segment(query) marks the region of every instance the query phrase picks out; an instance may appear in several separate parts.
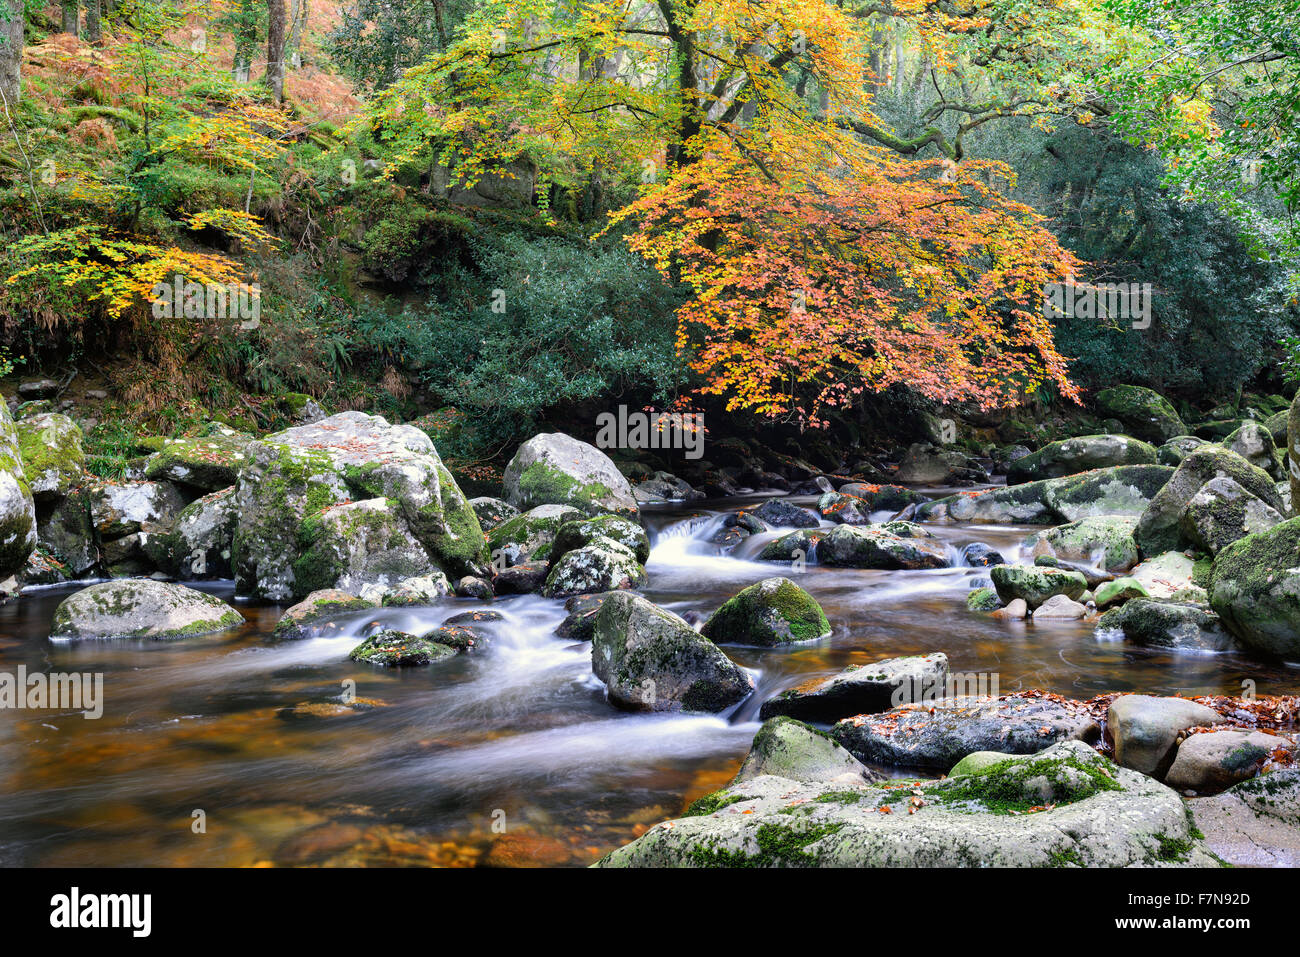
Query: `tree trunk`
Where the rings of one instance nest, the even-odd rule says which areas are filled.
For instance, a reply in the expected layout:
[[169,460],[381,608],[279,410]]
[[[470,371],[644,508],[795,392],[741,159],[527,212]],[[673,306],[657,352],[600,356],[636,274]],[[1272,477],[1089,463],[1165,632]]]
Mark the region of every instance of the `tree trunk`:
[[290,66],[295,69],[300,69],[302,65],[301,46],[302,35],[305,29],[309,12],[309,0],[294,0],[293,12],[285,57]]
[[0,101],[11,112],[17,107],[21,91],[21,66],[24,41],[24,0],[0,0]]
[[62,19],[61,32],[71,34],[76,37],[79,33],[79,17],[80,13],[78,0],[62,0]]
[[268,0],[268,48],[265,81],[277,103],[282,102],[284,97],[285,61],[285,53],[287,18],[285,0]]
[[252,59],[256,48],[257,34],[256,0],[240,0],[240,9],[235,34],[236,46],[232,72],[235,82],[244,83],[251,79]]
[[98,44],[102,42],[101,10],[101,0],[86,0],[85,29],[85,39],[92,44]]

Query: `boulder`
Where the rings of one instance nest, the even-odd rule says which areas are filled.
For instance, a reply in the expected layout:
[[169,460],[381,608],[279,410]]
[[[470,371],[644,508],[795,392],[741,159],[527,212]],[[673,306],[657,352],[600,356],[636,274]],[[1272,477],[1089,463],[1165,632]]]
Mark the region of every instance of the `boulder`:
[[1185,699],[1130,694],[1118,697],[1110,704],[1107,720],[1107,734],[1113,743],[1114,759],[1117,764],[1157,778],[1163,778],[1173,762],[1180,738],[1192,727],[1211,726],[1221,721],[1219,714],[1208,707]]
[[1097,608],[1104,609],[1121,605],[1133,599],[1140,598],[1149,598],[1150,594],[1146,587],[1136,578],[1127,576],[1099,584],[1095,593],[1095,601]]
[[469,504],[478,518],[482,529],[485,533],[489,533],[503,523],[520,515],[520,511],[513,506],[499,499],[488,497],[477,497],[469,500]]
[[203,492],[219,491],[233,486],[246,459],[246,451],[253,438],[248,434],[217,424],[198,437],[168,440],[160,450],[149,457],[145,465],[145,479],[157,481],[168,481],[191,487]]
[[367,585],[391,586],[406,579],[441,573],[412,531],[395,503],[381,497],[327,507],[304,519],[299,528],[299,556],[292,564],[294,595],[330,588],[357,594]]
[[636,517],[638,513],[637,501],[627,480],[609,458],[597,448],[562,433],[542,433],[522,444],[506,468],[503,478],[504,498],[510,504],[524,511],[546,504],[569,505],[589,514],[613,513]]
[[650,540],[644,528],[636,522],[616,515],[602,515],[587,519],[566,521],[557,532],[548,558],[553,566],[567,552],[589,545],[601,536],[617,542],[633,552],[637,561],[643,564],[648,560],[650,553]]
[[1250,493],[1234,480],[1225,476],[1211,479],[1204,484],[1188,503],[1182,514],[1179,525],[1181,540],[1204,552],[1214,555],[1233,542],[1249,534],[1271,528],[1284,520],[1283,515],[1276,509]]
[[495,526],[486,536],[494,565],[499,569],[516,563],[549,560],[556,535],[564,524],[582,518],[585,513],[566,505],[542,505],[516,515]]
[[822,538],[817,548],[817,557],[821,563],[833,566],[892,570],[899,569],[913,570],[951,567],[952,561],[946,545],[926,530],[910,523],[890,523],[878,526],[837,525]]
[[639,596],[622,593],[608,596],[597,615],[592,640],[592,672],[606,684],[610,701],[622,708],[645,711],[723,711],[747,697],[753,691],[753,682],[745,671],[729,659],[716,645],[699,635],[680,618]]
[[1087,579],[1079,572],[1050,567],[1019,565],[999,565],[990,569],[990,575],[999,597],[1005,604],[1017,599],[1024,600],[1031,612],[1055,595],[1064,595],[1073,600],[1079,599],[1088,588]]
[[1037,451],[1012,462],[1007,472],[1008,484],[1018,484],[1029,481],[1067,476],[1095,469],[1126,465],[1153,464],[1157,462],[1156,449],[1147,443],[1124,435],[1088,435],[1050,443]]
[[1129,571],[1140,560],[1133,534],[1138,519],[1133,516],[1098,516],[1083,519],[1030,535],[1024,540],[1024,547],[1032,551],[1041,541],[1051,547],[1051,554],[1059,558],[1088,563],[1111,572]]
[[945,772],[967,755],[976,751],[996,750],[1011,754],[1028,754],[1041,751],[1062,740],[1097,741],[1101,730],[1082,704],[1028,696],[1012,695],[994,699],[958,698],[937,707],[930,702],[909,705],[878,715],[863,715],[840,721],[832,727],[832,736],[862,762],[892,766],[936,768]]
[[964,453],[934,446],[924,443],[917,443],[909,447],[893,476],[896,482],[931,485],[955,482],[978,482],[987,481],[988,475],[979,464]]
[[829,678],[813,678],[764,702],[760,710],[760,718],[765,720],[778,715],[830,724],[846,717],[882,712],[913,702],[929,701],[946,692],[949,670],[948,657],[940,652],[928,655],[893,658],[861,666],[853,666]]
[[1271,434],[1263,424],[1253,420],[1246,420],[1233,432],[1223,440],[1222,445],[1229,450],[1237,454],[1275,479],[1283,478],[1283,470],[1279,467],[1276,455],[1276,447]]
[[1300,867],[1300,767],[1293,766],[1248,779],[1215,796],[1188,801],[1187,805],[1197,829],[1203,833],[1206,846],[1227,864],[1240,867]]
[[985,543],[976,542],[968,544],[962,548],[962,557],[968,567],[990,567],[1000,564],[1005,564],[1006,560],[1002,554]]
[[[869,781],[881,780],[881,775],[868,769],[826,734],[788,717],[776,717],[764,721],[753,741],[750,750],[731,784],[736,784],[763,776],[776,776],[799,782],[833,782],[854,785]],[[697,813],[709,806],[711,795],[692,805]]]
[[235,490],[228,488],[200,498],[181,510],[172,524],[154,532],[152,525],[142,546],[152,562],[165,573],[181,580],[230,578],[234,574],[231,559],[234,535],[239,519]]
[[300,640],[333,630],[331,626],[337,618],[352,613],[366,611],[378,607],[376,602],[336,589],[324,589],[312,593],[286,611],[273,630],[272,636],[277,639],[288,640]]
[[557,636],[578,641],[589,641],[593,637],[596,616],[605,602],[609,597],[621,593],[615,591],[596,594],[572,596],[566,600],[564,607],[568,614],[555,631]]
[[879,511],[897,512],[910,505],[922,503],[928,500],[925,495],[913,489],[897,485],[854,482],[842,485],[837,490],[841,495],[848,496],[863,503],[861,507],[868,513]]
[[71,488],[83,479],[85,464],[82,430],[68,416],[54,412],[22,418],[16,425],[25,478],[37,503],[55,502],[67,495]]
[[177,639],[209,634],[237,627],[244,623],[244,618],[237,610],[214,596],[182,585],[145,579],[127,579],[93,585],[77,592],[65,599],[55,610],[50,637],[55,640],[87,640],[124,638]]
[[826,520],[841,524],[865,525],[870,523],[870,509],[865,500],[831,490],[820,496],[817,503],[817,512]]
[[1194,585],[1195,562],[1182,552],[1172,551],[1154,556],[1134,567],[1129,575],[1146,588],[1151,597],[1159,599],[1184,599],[1194,597],[1198,600],[1204,600],[1206,596],[1203,590]]
[[400,581],[391,586],[384,586],[381,602],[384,607],[412,607],[436,605],[442,598],[451,594],[452,588],[444,573],[435,571],[427,575],[411,577]]
[[73,579],[85,577],[99,566],[100,554],[95,531],[91,523],[88,491],[74,490],[38,522],[37,535],[39,544],[64,565]]
[[1053,525],[1098,516],[1140,516],[1175,471],[1167,466],[1137,465],[1112,467],[1060,478],[1042,480],[1009,487],[960,494],[922,504],[917,511],[917,520],[946,518],[958,521],[980,523]]
[[1158,782],[1116,766],[1083,744],[1067,740],[1025,761],[1005,760],[972,773],[940,780],[861,782],[807,782],[768,773],[737,782],[693,805],[684,818],[661,824],[598,861],[598,867],[831,867],[835,868],[1211,866],[1216,861],[1201,845],[1178,795]]
[[966,599],[967,609],[974,611],[992,611],[1001,607],[1002,603],[995,590],[988,587],[981,587],[971,590]]
[[761,581],[744,589],[728,600],[712,614],[702,629],[703,636],[717,643],[733,643],[764,646],[775,646],[795,642],[815,640],[830,635],[831,627],[821,607],[811,595],[788,578],[775,577]]
[[1063,594],[1057,594],[1047,599],[1033,612],[1034,621],[1057,620],[1078,620],[1084,618],[1088,613],[1088,609],[1082,604],[1069,598]]
[[1291,661],[1300,660],[1300,552],[1300,517],[1285,521],[1266,531],[1249,535],[1225,547],[1214,560],[1208,589],[1210,604],[1231,633],[1250,648]]
[[1173,763],[1163,780],[1167,785],[1180,791],[1205,795],[1216,794],[1257,775],[1264,763],[1278,754],[1295,752],[1296,743],[1287,737],[1244,729],[1225,729],[1188,735],[1179,746]]
[[1190,452],[1203,445],[1208,444],[1206,440],[1195,436],[1185,435],[1172,438],[1157,449],[1157,460],[1158,464],[1177,467]]
[[456,650],[446,645],[395,630],[384,630],[372,635],[350,652],[349,659],[383,667],[413,667],[427,665],[456,655]]
[[90,483],[85,487],[91,524],[97,540],[102,543],[140,532],[146,526],[170,526],[186,504],[172,484],[161,482],[103,482]]
[[633,551],[620,543],[599,535],[585,546],[568,551],[558,561],[551,565],[541,592],[546,597],[561,597],[596,592],[637,588],[646,581],[646,573]]
[[761,520],[767,525],[776,528],[788,527],[793,528],[817,528],[821,523],[818,514],[808,509],[794,505],[781,499],[770,499],[753,510],[751,514]]
[[25,475],[18,433],[7,406],[0,401],[0,580],[23,571],[30,555],[37,545],[37,524],[34,497]]
[[1244,490],[1280,512],[1281,504],[1272,481],[1267,474],[1235,453],[1216,445],[1207,445],[1196,449],[1187,455],[1168,481],[1152,499],[1140,517],[1134,536],[1142,555],[1146,557],[1186,547],[1181,528],[1183,514],[1194,497],[1207,482],[1220,477],[1230,478]]
[[1174,602],[1143,598],[1137,598],[1107,612],[1097,622],[1098,633],[1120,631],[1126,640],[1139,644],[1176,650],[1223,651],[1234,649],[1235,643],[1218,617],[1205,606],[1189,602]]
[[1115,418],[1133,435],[1148,442],[1160,444],[1187,433],[1186,427],[1172,405],[1162,396],[1150,389],[1129,385],[1121,385],[1099,392],[1096,397],[1096,404],[1103,414]]
[[[237,588],[242,593],[273,600],[304,596],[324,580],[318,574],[308,586],[295,579],[303,539],[328,538],[333,528],[316,520],[326,508],[379,499],[392,502],[385,526],[405,530],[411,548],[423,549],[427,559],[415,569],[400,576],[425,575],[430,563],[453,578],[488,574],[488,548],[476,516],[426,434],[411,425],[390,425],[383,417],[347,412],[271,435],[250,444],[237,487],[240,518],[233,549]],[[373,515],[377,510],[369,506],[355,512]]]
[[493,584],[494,593],[498,595],[529,594],[539,591],[543,587],[551,565],[545,561],[532,561],[517,564],[498,572]]
[[788,533],[767,543],[759,554],[759,559],[763,561],[813,561],[817,548],[827,533],[820,530],[805,530]]

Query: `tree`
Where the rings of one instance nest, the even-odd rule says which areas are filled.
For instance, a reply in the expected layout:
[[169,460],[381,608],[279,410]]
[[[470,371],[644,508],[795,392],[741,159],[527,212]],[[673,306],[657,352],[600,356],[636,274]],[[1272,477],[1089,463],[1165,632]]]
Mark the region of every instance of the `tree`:
[[232,76],[236,82],[247,82],[251,79],[252,63],[256,50],[260,18],[258,0],[237,0],[237,2],[221,21],[231,26],[235,41],[235,53],[232,71]]
[[89,43],[97,45],[102,42],[101,5],[102,0],[86,0],[85,5],[86,10],[85,23],[85,38]]
[[470,0],[408,0],[399,4],[389,0],[357,0],[356,4],[344,6],[340,12],[340,24],[328,37],[328,49],[331,56],[349,76],[368,89],[382,89],[398,79],[403,71],[419,63],[431,54],[445,50],[457,25],[463,20],[472,5]]
[[61,32],[75,36],[79,35],[79,28],[80,6],[78,0],[61,0]]
[[7,113],[11,113],[17,106],[21,93],[21,70],[25,25],[23,0],[0,0],[0,23],[4,24],[0,35],[0,98]]
[[861,26],[831,2],[787,3],[731,0],[662,0],[652,7],[605,3],[557,6],[539,1],[524,4],[484,3],[468,17],[460,40],[410,70],[377,101],[372,121],[376,134],[392,145],[394,164],[435,158],[463,184],[508,171],[522,157],[539,165],[542,180],[604,177],[642,184],[643,194],[617,216],[636,225],[630,243],[664,273],[688,284],[696,295],[679,311],[678,347],[727,405],[823,426],[827,410],[900,382],[939,400],[970,400],[986,406],[1012,402],[1048,382],[1075,397],[1041,311],[1042,287],[1077,266],[1028,208],[1011,202],[986,183],[1011,172],[994,164],[908,159],[863,132],[882,127],[862,82],[866,66]]
[[283,101],[284,93],[287,14],[285,0],[268,0],[268,49],[265,82],[271,91],[274,101],[278,103]]

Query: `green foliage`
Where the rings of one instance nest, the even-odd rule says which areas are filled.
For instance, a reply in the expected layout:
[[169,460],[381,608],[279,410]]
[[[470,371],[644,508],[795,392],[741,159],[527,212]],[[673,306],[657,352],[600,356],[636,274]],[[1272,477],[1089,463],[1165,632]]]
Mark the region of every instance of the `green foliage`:
[[397,4],[382,0],[359,0],[355,4],[342,6],[340,24],[328,37],[326,49],[333,60],[347,76],[364,88],[372,91],[384,88],[398,79],[403,71],[422,61],[431,54],[445,49],[455,30],[473,5],[472,0],[410,0]]

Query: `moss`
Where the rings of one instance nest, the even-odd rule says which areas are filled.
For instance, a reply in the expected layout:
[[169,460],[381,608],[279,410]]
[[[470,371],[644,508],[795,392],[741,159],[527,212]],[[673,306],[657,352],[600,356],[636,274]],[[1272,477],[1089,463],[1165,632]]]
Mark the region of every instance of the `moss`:
[[606,511],[601,501],[608,501],[614,496],[613,490],[601,483],[582,483],[541,461],[537,461],[527,467],[520,476],[517,485],[519,495],[526,508],[544,504],[571,504],[588,511]]
[[691,803],[683,813],[682,817],[708,816],[728,806],[751,799],[748,795],[729,794],[723,789],[704,796]]
[[736,867],[751,868],[816,866],[819,856],[806,850],[813,844],[842,830],[843,824],[827,824],[800,828],[768,823],[759,826],[754,836],[759,850],[754,854],[702,845],[692,848],[689,859],[698,867]]
[[967,597],[966,604],[969,610],[976,611],[991,611],[1001,607],[1002,603],[994,589],[985,587],[974,589]]
[[763,581],[744,589],[726,602],[712,615],[702,630],[704,636],[715,642],[732,642],[769,645],[818,639],[830,633],[831,628],[823,610],[813,597],[789,579],[777,578]]
[[998,814],[1022,813],[1045,803],[1044,797],[1027,787],[1025,783],[1041,778],[1050,783],[1055,791],[1047,803],[1065,805],[1081,801],[1103,791],[1116,791],[1124,789],[1103,767],[1104,757],[1088,761],[1072,756],[1064,758],[1041,758],[1029,760],[1010,758],[943,782],[927,791],[928,799],[947,804],[977,802],[991,813]]

